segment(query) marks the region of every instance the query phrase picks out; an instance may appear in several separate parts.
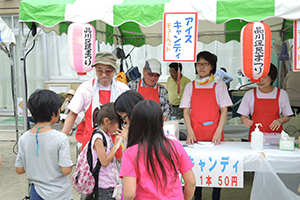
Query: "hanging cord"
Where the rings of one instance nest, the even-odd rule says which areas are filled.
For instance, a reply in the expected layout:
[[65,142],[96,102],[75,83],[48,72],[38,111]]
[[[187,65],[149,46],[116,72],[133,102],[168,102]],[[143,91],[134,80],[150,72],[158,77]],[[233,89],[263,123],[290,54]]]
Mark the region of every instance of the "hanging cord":
[[[21,58],[21,61],[23,61],[24,80],[25,94],[25,99],[23,99],[23,102],[27,103],[28,91],[27,87],[28,87],[27,81],[26,64],[26,60],[27,56],[33,49],[35,45],[35,39],[32,40],[33,44],[31,48],[27,51],[24,57],[25,58]],[[37,32],[37,27],[35,23],[33,23],[30,29],[30,31],[29,31],[25,41],[25,46],[27,42],[28,41],[30,33],[34,38],[36,36]],[[29,130],[29,127],[27,127],[27,130]],[[27,113],[27,111],[24,112]],[[27,117],[29,116],[24,116]],[[28,123],[28,118],[27,121]]]
[[18,146],[17,145],[18,141],[17,140],[12,149],[12,150],[15,155],[17,155],[18,150]]
[[[24,61],[24,75],[25,89],[26,87],[25,92],[25,99],[27,99],[28,94],[27,93],[27,82],[26,67],[26,58],[27,56],[34,47],[35,45],[35,41],[33,41],[33,45],[29,51],[25,54],[24,58],[22,58],[20,59]],[[17,145],[18,141],[17,140],[13,147],[13,154],[14,152],[17,156],[18,148],[17,150],[18,146]],[[23,100],[24,104],[25,102],[26,104],[27,100]],[[25,117],[28,117],[24,115],[22,115]],[[29,126],[28,129],[26,130],[29,130]]]
[[128,66],[127,59],[125,59],[125,62],[127,70],[125,71],[128,71],[129,67]]
[[118,72],[123,72],[124,71],[123,66],[123,58],[121,58],[120,61],[120,71]]
[[[31,48],[30,50],[29,48],[29,50],[25,55],[23,59],[24,63],[24,70],[23,68],[24,72],[25,85],[26,91],[25,89],[25,94],[26,100],[28,95],[27,88],[27,80],[26,65],[26,61],[27,55],[31,52],[35,45],[35,40],[33,40],[33,44]],[[27,102],[27,100],[24,101]],[[21,59],[22,61],[22,58]]]
[[130,53],[129,55],[129,59],[132,67],[133,67],[133,62],[132,61]]
[[41,127],[33,126],[37,129],[36,132],[36,142],[37,156],[39,155],[39,148],[38,137],[38,133],[39,129],[46,128],[48,128],[53,129],[49,126],[45,126]]
[[[27,51],[23,59],[22,57],[21,60],[22,61],[23,61],[24,78],[25,90],[25,99],[23,99],[23,102],[27,103],[27,95],[28,97],[27,90],[27,83],[26,66],[26,59],[27,55],[31,52],[35,45],[35,40],[33,40],[33,44],[31,48]],[[27,41],[29,37],[30,33],[31,32],[32,32],[32,36],[35,36],[36,34],[36,26],[34,22],[29,32],[28,33],[25,44],[26,44]],[[17,144],[18,142],[17,140],[16,143],[13,148],[13,152],[16,154],[17,154],[14,150],[15,147],[18,148]],[[21,200],[25,200],[30,199],[30,195],[26,196]],[[30,190],[30,185],[28,181],[27,180],[28,184],[28,194]],[[22,115],[25,117],[28,117],[26,116]],[[28,129],[29,131],[29,126]],[[26,111],[25,113],[27,113]],[[27,121],[28,123],[28,120]],[[38,130],[37,131],[38,133]],[[38,146],[37,147],[38,149]],[[38,152],[37,153],[38,155]]]
[[29,196],[25,196],[22,200],[27,200],[28,199],[29,200],[31,198]]
[[[15,106],[15,101],[16,93],[14,91],[14,87],[16,87],[14,83],[14,79],[16,79],[15,75],[13,71],[14,71],[12,65],[11,66],[11,75],[12,79],[11,77],[12,93],[12,97],[13,101],[14,109],[16,109]],[[17,147],[17,139],[16,142],[13,147],[12,150],[14,154],[17,154],[17,150],[15,150]],[[12,48],[10,48],[11,51],[7,52],[9,53],[9,57],[12,58],[13,53],[12,53]],[[14,110],[14,116],[16,120],[17,115],[16,117],[16,113]],[[16,127],[16,132],[18,135],[18,127]],[[16,124],[17,126],[17,121]]]
[[[26,60],[27,56],[33,49],[35,45],[35,40],[33,40],[33,44],[31,48],[27,51],[24,57],[25,58],[21,58],[21,62],[22,60],[24,64],[23,65],[24,74],[25,94],[25,98],[26,100],[23,99],[23,103],[26,103],[27,101],[27,95],[28,97],[27,88],[27,83],[26,66]],[[17,140],[13,147],[13,153],[17,155],[18,149],[17,150],[18,146],[17,145],[18,141]],[[29,36],[32,31],[31,29],[28,33],[27,38],[26,36],[26,41],[27,41]],[[23,116],[26,117],[28,116]],[[28,129],[29,131],[29,126]]]
[[141,42],[142,38],[140,38],[140,39],[136,44],[130,51],[125,58],[126,60],[128,56],[130,56],[131,53],[140,42]]

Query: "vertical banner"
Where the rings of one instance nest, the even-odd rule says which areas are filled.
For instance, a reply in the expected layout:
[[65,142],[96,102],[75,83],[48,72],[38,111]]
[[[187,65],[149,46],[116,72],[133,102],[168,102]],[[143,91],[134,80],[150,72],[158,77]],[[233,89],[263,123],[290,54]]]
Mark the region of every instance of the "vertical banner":
[[197,12],[173,12],[171,13],[164,13],[163,30],[163,61],[170,62],[196,62],[197,29],[198,23]]
[[293,62],[294,64],[293,71],[300,71],[300,21],[294,21],[294,30],[293,28],[294,32],[293,36],[294,42],[294,62]]

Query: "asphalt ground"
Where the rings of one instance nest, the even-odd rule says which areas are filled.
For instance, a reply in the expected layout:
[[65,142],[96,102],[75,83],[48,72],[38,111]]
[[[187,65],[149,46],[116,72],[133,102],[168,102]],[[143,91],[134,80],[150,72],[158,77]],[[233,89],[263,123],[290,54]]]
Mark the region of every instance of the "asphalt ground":
[[[15,126],[5,123],[0,123],[0,154],[2,157],[2,161],[3,165],[0,168],[0,189],[1,187],[0,198],[2,200],[20,200],[24,198],[28,193],[28,185],[25,174],[19,175],[15,172],[15,168],[14,165],[16,157],[17,148],[16,143],[16,135]],[[221,200],[248,200],[250,199],[252,180],[252,174],[248,172],[244,174],[244,188],[223,188],[221,191]],[[68,136],[70,142],[71,158],[74,164],[76,161],[76,143],[75,134],[71,135],[73,136]],[[203,195],[202,200],[211,200],[212,188],[203,188]],[[73,188],[73,192],[74,200],[80,200],[80,196]],[[75,165],[73,168],[73,172],[68,176],[71,182],[71,176],[75,171]],[[55,128],[59,130],[61,128],[59,124],[55,124]],[[23,132],[22,130],[19,130],[19,138]],[[8,118],[0,117],[0,121],[7,119]],[[23,129],[22,124],[18,128]]]

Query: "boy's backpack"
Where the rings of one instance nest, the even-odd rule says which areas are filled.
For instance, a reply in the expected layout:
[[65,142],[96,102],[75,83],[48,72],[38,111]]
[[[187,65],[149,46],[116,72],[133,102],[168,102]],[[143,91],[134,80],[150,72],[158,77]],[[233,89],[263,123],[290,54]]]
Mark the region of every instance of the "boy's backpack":
[[73,185],[76,191],[80,194],[89,195],[94,191],[95,191],[96,199],[98,198],[98,184],[99,172],[101,167],[101,163],[98,157],[97,162],[95,169],[93,169],[93,157],[91,147],[92,137],[93,139],[94,134],[101,134],[103,139],[103,144],[106,150],[107,144],[107,142],[105,137],[103,133],[97,129],[95,129],[92,135],[91,139],[79,155],[77,161],[76,171],[75,172],[72,176]]

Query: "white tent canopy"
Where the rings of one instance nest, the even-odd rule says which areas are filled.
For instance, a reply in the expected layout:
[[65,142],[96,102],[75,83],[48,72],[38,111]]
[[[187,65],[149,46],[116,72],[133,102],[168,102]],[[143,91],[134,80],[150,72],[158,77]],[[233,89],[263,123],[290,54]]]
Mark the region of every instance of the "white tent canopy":
[[96,28],[98,41],[113,44],[118,43],[122,45],[130,44],[136,46],[141,46],[145,44],[156,46],[162,42],[162,21],[164,12],[198,12],[198,41],[205,43],[209,43],[215,40],[223,42],[227,42],[231,40],[239,40],[240,29],[248,22],[259,21],[263,21],[268,24],[273,32],[278,34],[271,35],[277,41],[281,39],[280,31],[286,32],[285,25],[287,20],[300,20],[299,13],[300,5],[297,0],[220,0],[158,0],[153,1],[141,0],[112,0],[108,1],[104,0],[62,0],[58,1],[46,0],[41,1],[31,0],[22,0],[20,3],[20,22],[26,22],[29,27],[35,23],[47,33],[53,30],[58,34],[67,33],[67,29],[70,23],[76,22],[85,23],[90,23]]
[[11,29],[7,26],[3,19],[0,16],[0,47],[3,48],[4,51],[7,55],[9,52],[9,46],[11,45],[15,46],[16,45],[15,36]]

